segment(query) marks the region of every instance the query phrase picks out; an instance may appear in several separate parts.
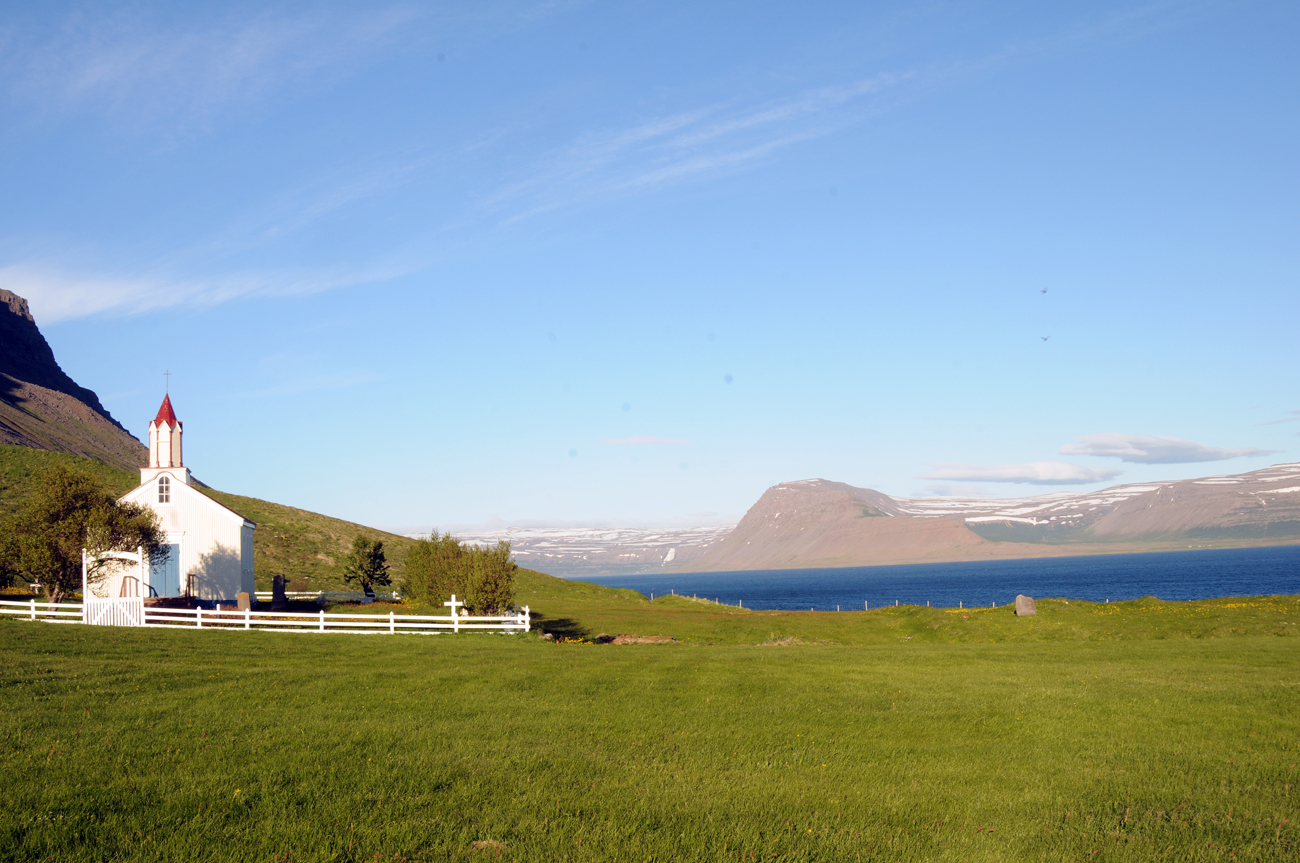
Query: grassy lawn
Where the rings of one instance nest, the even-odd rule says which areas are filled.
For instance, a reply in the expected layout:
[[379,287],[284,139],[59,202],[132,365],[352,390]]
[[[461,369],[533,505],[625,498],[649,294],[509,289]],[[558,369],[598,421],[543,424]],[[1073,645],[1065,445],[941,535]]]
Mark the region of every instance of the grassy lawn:
[[[1017,618],[1011,606],[959,610],[904,606],[849,612],[758,611],[680,597],[658,597],[652,602],[635,591],[562,580],[530,571],[521,571],[516,595],[519,605],[529,604],[539,627],[559,635],[590,639],[599,634],[667,635],[690,644],[759,644],[779,642],[832,643],[847,645],[1019,641],[1077,641],[1200,638],[1246,634],[1300,636],[1300,596],[1229,598],[1189,602],[1167,602],[1152,598],[1110,604],[1058,599],[1039,599],[1037,616]],[[423,607],[421,612],[443,614],[446,609]]]
[[0,766],[6,806],[0,814],[0,858],[26,860],[928,860],[1296,860],[1300,708],[1299,599],[1205,603],[1041,604],[1037,618],[1017,619],[1001,609],[961,614],[907,608],[862,614],[752,613],[682,600],[655,601],[529,575],[544,613],[576,630],[674,635],[678,644],[631,646],[552,644],[525,635],[363,636],[128,630],[0,620]]

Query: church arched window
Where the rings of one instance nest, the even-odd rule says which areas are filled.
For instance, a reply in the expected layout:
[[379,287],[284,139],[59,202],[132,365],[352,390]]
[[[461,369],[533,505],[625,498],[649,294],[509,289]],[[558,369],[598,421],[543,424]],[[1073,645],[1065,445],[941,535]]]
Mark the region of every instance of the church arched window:
[[163,504],[170,503],[170,478],[165,475],[158,477],[157,491],[158,489],[158,503]]

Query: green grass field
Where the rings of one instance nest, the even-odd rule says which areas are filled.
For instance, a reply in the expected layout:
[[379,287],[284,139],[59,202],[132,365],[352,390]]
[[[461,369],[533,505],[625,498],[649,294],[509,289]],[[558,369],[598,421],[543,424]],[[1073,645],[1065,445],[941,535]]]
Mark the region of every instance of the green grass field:
[[647,601],[634,594],[525,574],[519,597],[575,637],[603,632],[671,635],[677,644],[621,646],[545,642],[529,635],[365,636],[132,630],[0,620],[0,768],[7,806],[0,814],[0,857],[18,860],[1153,860],[1294,860],[1300,852],[1295,803],[1300,737],[1300,597],[1182,603],[1041,603],[1038,617],[1017,619],[1004,609],[962,613],[912,608],[833,614],[751,612],[681,599]]
[[[1149,599],[1110,604],[1040,598],[1038,616],[1017,619],[1009,607],[958,610],[903,607],[833,613],[757,611],[679,597],[657,598],[521,571],[516,598],[559,643],[521,635],[367,636],[117,629],[0,619],[0,860],[827,860],[1293,860],[1300,856],[1293,799],[1300,756],[1300,597],[1263,597],[1172,603]],[[279,504],[210,492],[256,521],[259,585],[280,571],[303,587],[337,587],[342,556],[355,533],[384,539],[399,567],[409,540]],[[134,486],[134,476],[73,456],[0,446],[0,514],[13,509],[42,465],[71,460],[120,492]],[[591,644],[600,633],[671,637],[676,643],[620,646]],[[443,614],[446,609],[406,604],[404,610]]]

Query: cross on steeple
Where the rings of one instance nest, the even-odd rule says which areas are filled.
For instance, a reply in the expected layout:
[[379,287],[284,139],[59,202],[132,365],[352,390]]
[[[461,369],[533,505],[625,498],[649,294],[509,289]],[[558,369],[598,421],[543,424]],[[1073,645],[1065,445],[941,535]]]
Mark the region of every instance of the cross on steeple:
[[165,387],[165,393],[169,394],[169,379],[172,374],[168,369],[164,374],[166,380]]

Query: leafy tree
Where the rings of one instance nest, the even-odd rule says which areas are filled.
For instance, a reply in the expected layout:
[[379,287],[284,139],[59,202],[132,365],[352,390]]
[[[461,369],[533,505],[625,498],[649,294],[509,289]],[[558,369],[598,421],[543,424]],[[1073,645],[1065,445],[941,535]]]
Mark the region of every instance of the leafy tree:
[[508,611],[514,604],[515,579],[518,567],[510,558],[510,543],[501,541],[496,547],[488,549],[465,545],[451,535],[434,533],[426,540],[419,541],[407,557],[404,591],[413,598],[432,604],[443,603],[453,594],[466,603],[466,609],[475,615]]
[[389,566],[387,562],[381,541],[371,541],[359,535],[354,540],[351,551],[345,562],[344,577],[348,583],[359,582],[368,598],[374,596],[373,585],[390,585]]
[[142,546],[152,558],[162,553],[163,534],[155,512],[144,504],[120,503],[92,475],[57,464],[36,474],[33,491],[0,527],[0,571],[32,583],[39,582],[48,600],[57,603],[81,587],[83,548],[88,557],[87,582],[92,585],[102,582],[119,563],[112,560],[96,560],[99,554],[109,551],[132,551]]

